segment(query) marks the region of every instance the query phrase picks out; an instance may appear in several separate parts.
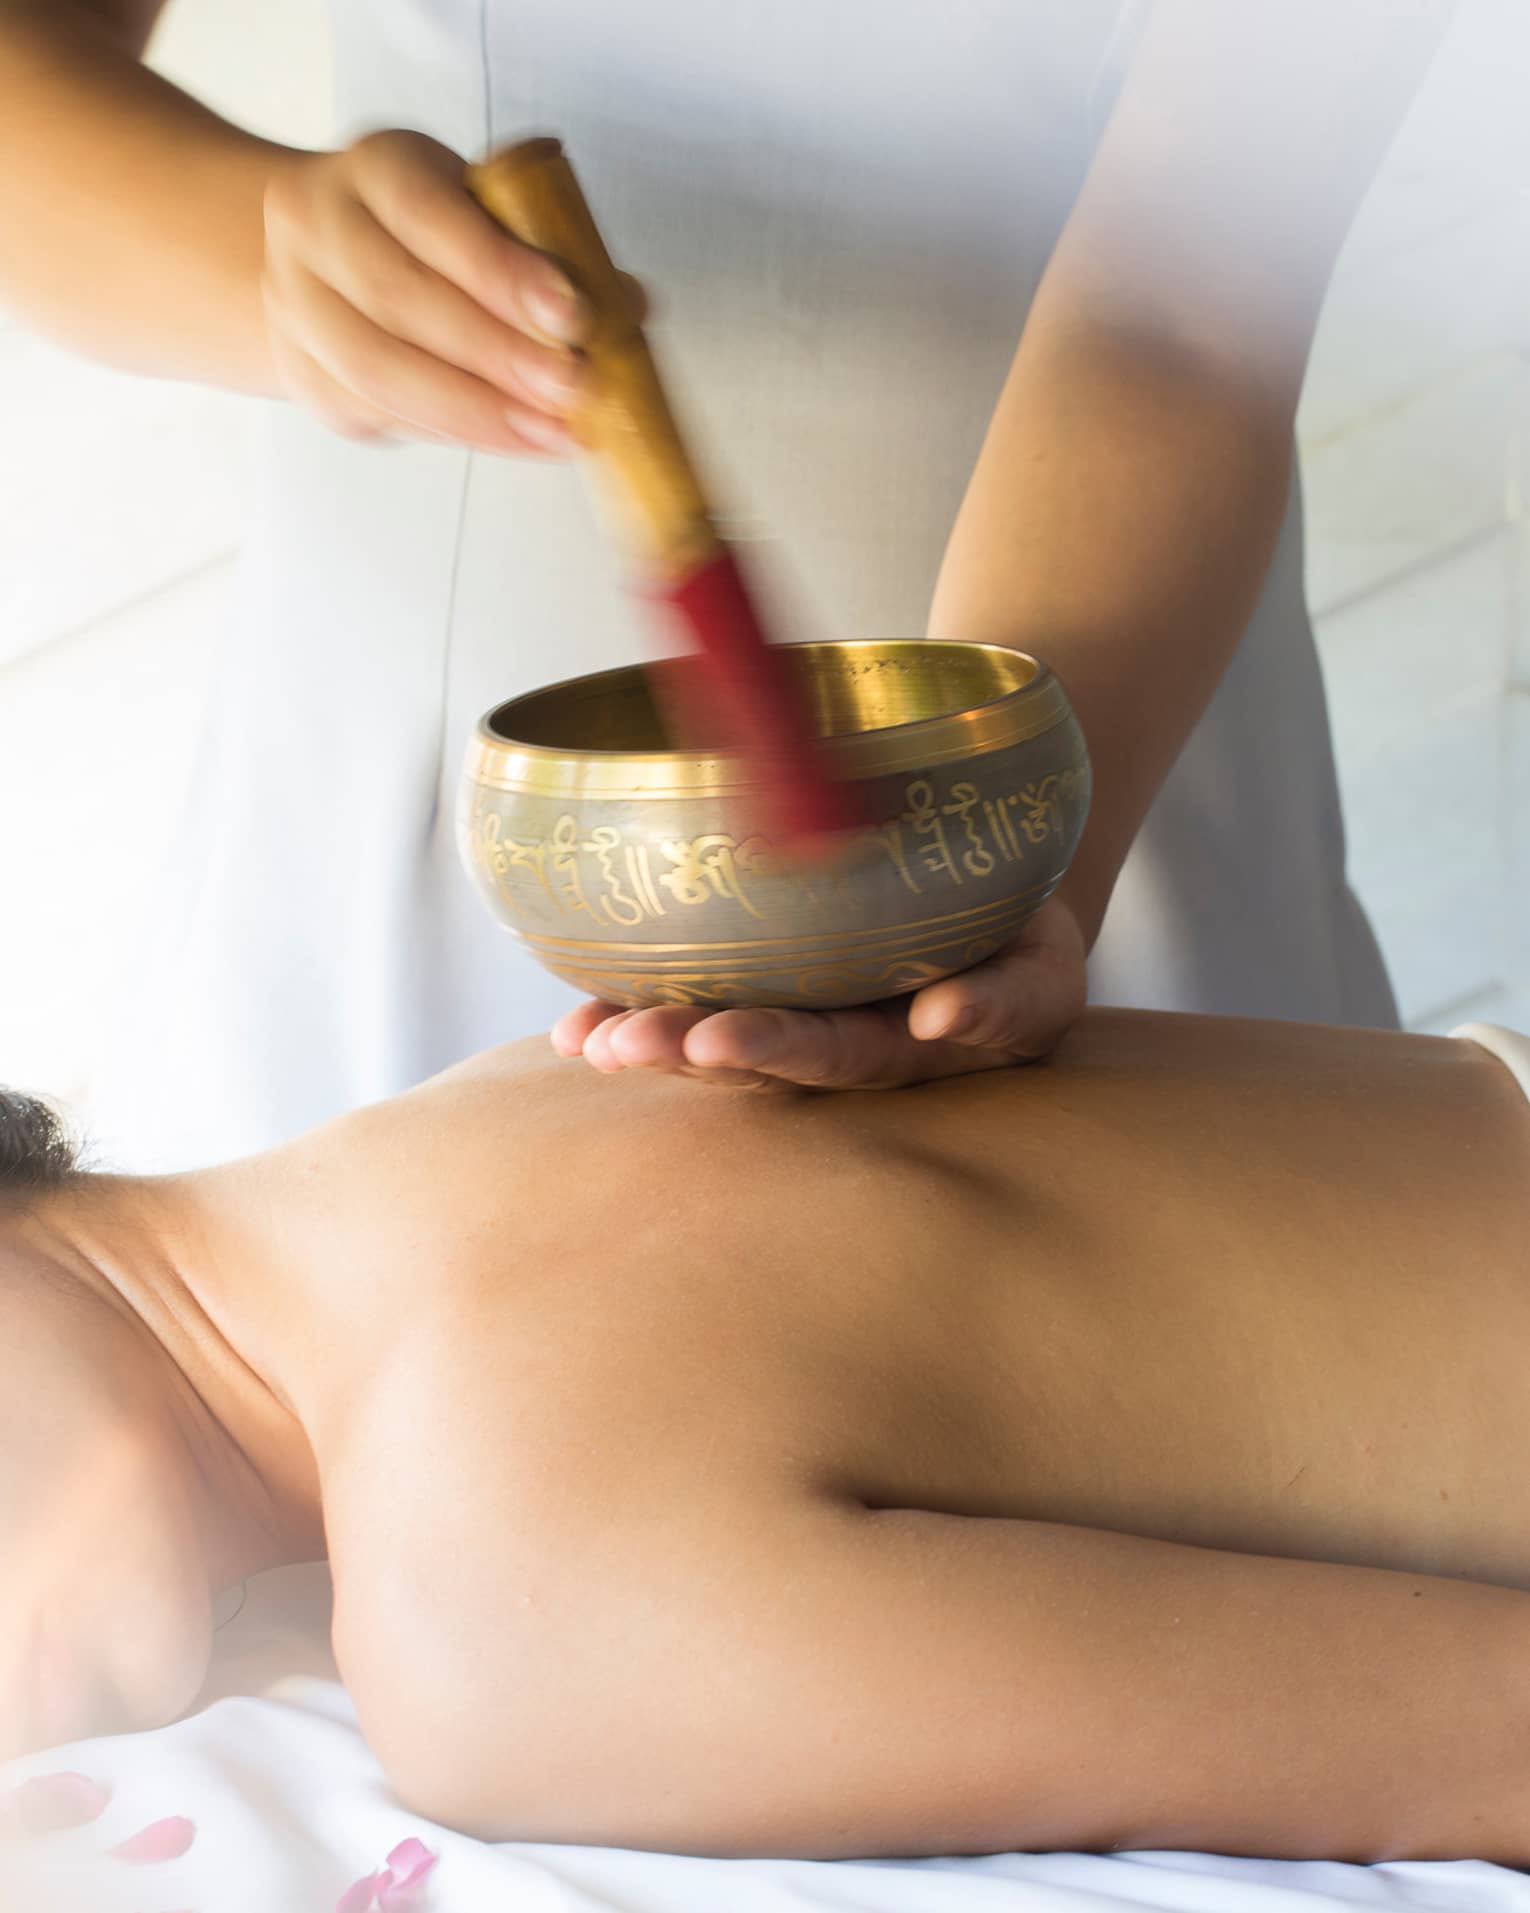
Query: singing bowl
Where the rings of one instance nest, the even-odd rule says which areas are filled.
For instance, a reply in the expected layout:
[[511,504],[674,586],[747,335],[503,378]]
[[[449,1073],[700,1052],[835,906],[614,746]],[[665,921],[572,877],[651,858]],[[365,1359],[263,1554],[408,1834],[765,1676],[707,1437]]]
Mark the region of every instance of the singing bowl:
[[[480,720],[459,787],[458,835],[464,861],[492,912],[548,970],[588,995],[630,1008],[655,1005],[840,1007],[896,996],[977,963],[1010,941],[1065,875],[1086,820],[1091,775],[1083,736],[1058,679],[1033,657],[1005,647],[933,640],[789,645],[830,773],[847,784],[861,825],[833,840],[830,855],[806,861],[760,833],[745,764],[733,753],[667,749],[651,673],[635,667],[577,678],[501,704]],[[662,671],[686,672],[686,660],[669,660]]]

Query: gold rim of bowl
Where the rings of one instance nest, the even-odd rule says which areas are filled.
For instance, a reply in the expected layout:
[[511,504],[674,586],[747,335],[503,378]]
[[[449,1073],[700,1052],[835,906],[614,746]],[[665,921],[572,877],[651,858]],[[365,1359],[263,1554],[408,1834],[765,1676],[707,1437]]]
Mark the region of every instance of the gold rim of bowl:
[[[821,747],[830,774],[850,782],[925,769],[982,756],[1043,734],[1072,716],[1068,698],[1050,668],[1018,648],[953,640],[865,640],[791,646],[792,652],[889,660],[942,650],[988,653],[997,683],[1020,667],[1027,673],[1023,682],[980,705],[822,739]],[[515,713],[577,686],[589,691],[631,680],[643,667],[628,666],[552,684],[499,705],[481,717],[468,752],[467,779],[471,785],[516,793],[557,795],[728,796],[747,794],[752,788],[743,758],[735,752],[574,749],[534,744],[514,737]]]

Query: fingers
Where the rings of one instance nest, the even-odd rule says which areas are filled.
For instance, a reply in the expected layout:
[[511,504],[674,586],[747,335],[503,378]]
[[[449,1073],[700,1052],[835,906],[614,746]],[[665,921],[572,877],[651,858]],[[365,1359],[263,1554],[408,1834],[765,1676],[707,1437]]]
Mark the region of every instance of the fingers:
[[620,1014],[620,1010],[615,1006],[589,999],[560,1017],[550,1030],[550,1040],[555,1051],[562,1057],[571,1058],[581,1055],[591,1032],[603,1022]]
[[393,132],[374,136],[354,147],[357,195],[375,218],[410,254],[458,287],[506,326],[556,344],[576,345],[588,327],[588,317],[575,290],[554,263],[505,234],[464,189],[464,162],[447,148],[419,134]]
[[587,379],[582,362],[566,347],[551,347],[502,323],[466,293],[413,255],[380,225],[360,202],[346,202],[335,214],[345,242],[335,247],[327,280],[340,297],[387,335],[410,343],[557,420],[565,418],[581,397]]
[[587,1002],[561,1018],[552,1031],[553,1047],[564,1057],[580,1056],[603,1074],[637,1068],[654,1073],[684,1076],[727,1087],[777,1090],[783,1086],[774,1076],[746,1069],[698,1066],[685,1055],[685,1044],[690,1032],[716,1015],[708,1010],[668,1006],[626,1011],[596,1002]]
[[339,429],[367,437],[404,430],[507,453],[564,454],[573,448],[567,418],[582,400],[587,371],[571,346],[589,326],[585,306],[554,262],[503,233],[466,191],[461,157],[420,134],[377,134],[338,154],[314,155],[273,175],[266,199],[266,250],[263,289],[273,361],[287,390]]
[[663,1007],[626,1011],[601,1023],[584,1045],[585,1059],[604,1072],[637,1067],[678,1073],[685,1065],[684,1040],[686,1033],[707,1016],[706,1010],[677,1007]]
[[557,454],[570,444],[568,428],[481,380],[380,329],[316,276],[299,267],[289,272],[286,310],[298,321],[288,333],[334,382],[359,400],[371,412],[435,435],[497,452]]
[[772,1077],[755,1071],[697,1067],[684,1054],[687,1034],[713,1015],[706,1010],[669,1006],[623,1011],[600,1003],[586,1003],[560,1020],[553,1032],[553,1045],[562,1056],[578,1055],[603,1074],[638,1069],[653,1073],[684,1076],[726,1087],[779,1089],[782,1085]]
[[284,335],[272,335],[271,352],[285,390],[339,435],[360,440],[385,439],[397,431],[399,420],[369,405],[332,379],[319,364]]
[[664,1006],[624,1012],[600,1024],[586,1044],[583,1055],[594,1067],[608,1073],[634,1068],[661,1074],[680,1075],[726,1087],[780,1087],[773,1077],[760,1072],[723,1066],[697,1067],[685,1053],[688,1035],[714,1014],[704,1009]]
[[727,1011],[710,1016],[685,1037],[685,1060],[709,1073],[723,1070],[767,1076],[779,1082],[819,1091],[901,1087],[910,1083],[1004,1065],[1007,1060],[958,1046],[921,1043],[908,1032],[905,1005],[893,1003],[839,1011],[749,1010]]
[[910,1006],[910,1030],[916,1040],[943,1042],[968,1051],[993,1051],[1010,1060],[1034,1060],[1049,1054],[1082,1011],[1086,997],[1083,978],[1042,969],[1024,953],[1014,952],[964,976],[933,986]]

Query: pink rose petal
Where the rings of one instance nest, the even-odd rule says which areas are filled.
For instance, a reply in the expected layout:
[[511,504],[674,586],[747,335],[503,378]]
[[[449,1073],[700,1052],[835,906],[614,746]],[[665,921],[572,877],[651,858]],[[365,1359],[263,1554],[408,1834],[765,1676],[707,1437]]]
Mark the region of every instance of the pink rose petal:
[[147,1864],[171,1861],[184,1855],[194,1842],[196,1831],[194,1823],[188,1818],[174,1815],[151,1824],[110,1850],[113,1858],[136,1864]]
[[389,1854],[382,1869],[355,1882],[337,1902],[336,1913],[393,1913],[402,1913],[413,1904],[416,1892],[437,1863],[437,1857],[419,1839],[411,1837],[398,1844]]
[[0,1799],[0,1829],[34,1836],[83,1826],[98,1818],[109,1801],[109,1790],[84,1775],[71,1772],[62,1772],[29,1779]]
[[400,1843],[387,1855],[387,1867],[392,1877],[389,1883],[379,1891],[380,1904],[386,1907],[414,1890],[437,1864],[437,1857],[417,1838],[412,1837]]
[[385,1868],[356,1881],[347,1889],[336,1904],[335,1913],[372,1913],[378,1902],[378,1896],[381,1886],[391,1882],[391,1874]]
[[390,1877],[387,1882],[379,1888],[377,1902],[378,1913],[407,1913],[417,1905],[419,1883],[403,1887]]

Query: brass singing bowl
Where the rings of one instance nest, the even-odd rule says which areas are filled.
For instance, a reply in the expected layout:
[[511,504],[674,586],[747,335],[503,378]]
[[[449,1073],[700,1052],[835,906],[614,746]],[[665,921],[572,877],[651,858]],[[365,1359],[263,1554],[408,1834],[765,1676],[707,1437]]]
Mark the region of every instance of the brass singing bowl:
[[[790,645],[830,774],[848,784],[865,827],[841,834],[828,857],[805,862],[760,833],[744,763],[733,753],[667,750],[651,673],[635,667],[569,680],[500,705],[479,722],[462,777],[457,831],[464,860],[492,912],[548,970],[590,996],[629,1007],[657,1005],[840,1007],[896,996],[977,963],[1009,942],[1065,875],[1087,817],[1091,773],[1083,736],[1058,680],[1031,656],[1005,647],[933,640]],[[685,672],[685,660],[670,660],[662,671]]]

